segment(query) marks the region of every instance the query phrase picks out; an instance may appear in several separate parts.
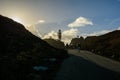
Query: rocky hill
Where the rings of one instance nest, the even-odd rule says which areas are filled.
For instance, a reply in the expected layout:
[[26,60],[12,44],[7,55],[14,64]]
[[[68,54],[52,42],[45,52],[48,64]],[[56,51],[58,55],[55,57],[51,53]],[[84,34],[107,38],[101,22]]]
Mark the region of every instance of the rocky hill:
[[37,80],[38,77],[41,80],[51,80],[55,75],[55,74],[59,68],[60,65],[63,60],[68,56],[66,51],[65,50],[57,49],[53,47],[52,47],[47,43],[29,32],[30,31],[26,30],[24,26],[14,21],[13,20],[6,17],[0,15],[0,80]]
[[79,42],[81,45],[81,47],[82,49],[91,51],[97,54],[99,54],[103,56],[104,56],[118,60],[120,60],[120,30],[117,30],[103,35],[97,36],[90,36],[84,39],[82,37],[80,38],[76,38],[72,39],[71,44],[74,48]]
[[56,48],[63,49],[65,48],[64,42],[58,40],[52,39],[44,39],[44,41],[45,41],[52,46]]

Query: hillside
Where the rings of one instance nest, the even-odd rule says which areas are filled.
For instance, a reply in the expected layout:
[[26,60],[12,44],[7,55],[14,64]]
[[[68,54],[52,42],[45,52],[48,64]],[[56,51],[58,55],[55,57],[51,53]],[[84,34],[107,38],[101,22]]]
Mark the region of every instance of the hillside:
[[45,41],[52,46],[56,48],[63,49],[65,48],[64,43],[64,42],[58,40],[50,39],[44,39],[44,41]]
[[41,80],[51,80],[55,75],[55,74],[59,68],[59,66],[63,60],[67,57],[67,52],[63,50],[52,47],[44,41],[30,33],[28,30],[26,30],[24,26],[14,21],[13,20],[6,17],[0,15],[0,65],[2,65],[0,69],[0,80],[33,80],[37,78],[38,76],[40,79]]
[[82,49],[91,51],[97,54],[99,54],[103,56],[104,56],[118,60],[120,60],[120,30],[117,30],[103,35],[97,36],[88,36],[87,38],[80,40],[80,38],[76,38],[72,39],[71,44],[72,46],[76,46],[78,42],[79,43],[81,44],[81,47]]

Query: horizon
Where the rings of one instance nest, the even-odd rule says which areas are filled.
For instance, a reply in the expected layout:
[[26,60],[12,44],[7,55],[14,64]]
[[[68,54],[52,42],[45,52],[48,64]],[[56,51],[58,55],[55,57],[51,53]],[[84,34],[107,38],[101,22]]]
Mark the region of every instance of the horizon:
[[13,20],[18,22],[24,25],[30,31],[34,34],[42,38],[42,39],[51,37],[55,39],[57,38],[57,32],[60,28],[62,31],[62,35],[63,35],[62,39],[65,43],[69,43],[71,39],[77,36],[77,35],[85,37],[88,36],[96,36],[104,34],[110,32],[114,30],[120,30],[120,13],[119,9],[120,5],[120,0],[91,0],[93,1],[85,0],[42,0],[33,0],[35,1],[29,0],[19,0],[21,1],[13,0],[1,0],[0,3],[1,7],[0,8],[0,14],[4,16],[6,16],[13,19]]

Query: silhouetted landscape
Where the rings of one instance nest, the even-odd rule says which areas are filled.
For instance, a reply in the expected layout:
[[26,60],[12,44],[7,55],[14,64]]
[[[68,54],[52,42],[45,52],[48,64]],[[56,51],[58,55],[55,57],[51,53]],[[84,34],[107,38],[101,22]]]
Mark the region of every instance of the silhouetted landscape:
[[0,0],[0,80],[120,80],[120,0]]
[[[108,63],[103,61],[102,57],[98,56],[98,60],[98,63],[101,65],[99,66],[95,63],[97,62],[94,63],[94,59],[97,58],[97,56],[93,55],[93,53],[100,55],[119,61],[120,59],[120,46],[119,48],[120,42],[120,30],[118,30],[99,36],[89,36],[84,39],[83,37],[78,38],[74,38],[72,39],[70,44],[65,46],[64,42],[61,41],[61,36],[59,41],[51,38],[42,40],[27,30],[25,28],[22,24],[16,22],[9,18],[0,15],[0,28],[1,26],[0,33],[0,80],[10,80],[8,79],[15,80],[65,80],[82,79],[89,80],[89,78],[94,80],[98,79],[101,80],[118,80],[120,79],[119,74],[120,76],[118,67],[120,66],[119,63],[114,64],[119,66],[115,68],[109,67],[107,66],[115,61],[111,61],[106,58],[105,60],[111,62],[109,63],[104,67],[104,63]],[[76,49],[78,44],[80,44],[80,52],[76,52],[75,48]],[[92,56],[88,56],[91,54],[92,51]],[[88,60],[85,60],[87,56]],[[99,62],[99,58],[100,58],[100,62]],[[71,70],[73,70],[72,74]],[[94,76],[92,75],[90,74],[94,74]],[[89,51],[91,51],[90,52],[86,52]],[[99,67],[101,66],[103,66],[103,67]],[[109,69],[106,68],[108,67]],[[108,70],[111,69],[113,70]]]
[[55,48],[51,46],[44,41],[32,34],[27,30],[26,30],[24,26],[14,21],[13,20],[6,17],[0,15],[0,80],[35,80],[38,78],[41,80],[52,80],[59,68],[61,63],[64,59],[68,57],[67,52],[67,51]]
[[110,58],[120,61],[120,46],[119,48],[120,44],[120,30],[115,30],[117,31],[113,31],[103,35],[99,36],[89,36],[84,39],[83,37],[77,38],[73,38],[70,44],[70,47],[76,48],[77,46],[77,44],[81,44],[81,49],[90,51],[97,54]]

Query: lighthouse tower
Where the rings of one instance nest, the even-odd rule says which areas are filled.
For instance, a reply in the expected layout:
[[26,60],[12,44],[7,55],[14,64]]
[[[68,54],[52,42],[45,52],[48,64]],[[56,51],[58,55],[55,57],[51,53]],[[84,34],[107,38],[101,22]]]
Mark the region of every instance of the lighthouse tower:
[[58,31],[58,40],[61,41],[61,37],[62,37],[60,28]]

